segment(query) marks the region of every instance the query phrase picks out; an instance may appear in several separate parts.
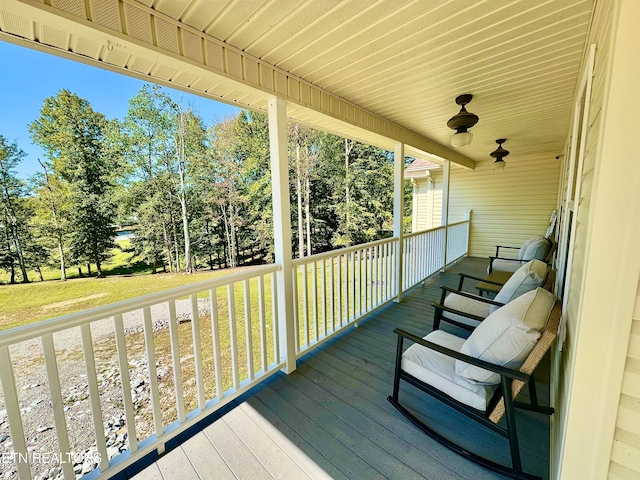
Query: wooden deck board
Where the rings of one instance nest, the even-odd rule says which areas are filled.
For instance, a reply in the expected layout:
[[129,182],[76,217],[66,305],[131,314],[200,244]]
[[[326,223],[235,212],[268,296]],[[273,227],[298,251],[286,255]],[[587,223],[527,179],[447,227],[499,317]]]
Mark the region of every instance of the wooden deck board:
[[181,446],[179,446],[172,451],[170,456],[164,456],[159,458],[156,463],[162,475],[165,480],[170,480],[178,478],[181,480],[201,480],[195,469],[188,459]]
[[[396,343],[393,329],[399,327],[424,337],[432,328],[433,310],[431,303],[440,301],[440,284],[458,286],[458,270],[481,276],[486,266],[486,259],[465,259],[443,274],[438,275],[405,295],[402,303],[386,306],[359,325],[300,359],[297,370],[291,375],[277,374],[238,399],[220,418],[131,478],[149,479],[287,478],[340,479],[385,478],[398,479],[413,478],[487,480],[503,478],[472,463],[445,448],[415,428],[387,402],[386,398],[391,392]],[[403,382],[401,389],[401,401],[452,439],[462,441],[501,462],[509,461],[507,442],[497,434],[487,431],[470,420]],[[525,469],[548,479],[549,417],[518,411],[517,416]],[[549,386],[542,384],[537,392],[542,403],[548,402]],[[442,329],[458,335],[466,335],[464,331],[444,323]],[[464,290],[475,293],[475,282],[467,281]],[[548,372],[542,372],[536,379],[548,379]]]
[[[236,478],[234,474],[203,432],[200,432],[186,441],[181,445],[184,452],[196,471],[200,478],[206,479],[211,472],[216,472],[216,478],[222,480],[232,480]],[[167,456],[173,455],[171,451]]]
[[303,480],[310,480],[310,478],[304,470],[266,433],[240,408],[235,408],[222,418],[225,422],[244,443],[272,476],[277,479],[289,479],[293,478]]
[[218,452],[234,475],[240,479],[272,479],[273,477],[245,444],[241,438],[237,436],[225,420],[228,414],[204,428],[203,432]]

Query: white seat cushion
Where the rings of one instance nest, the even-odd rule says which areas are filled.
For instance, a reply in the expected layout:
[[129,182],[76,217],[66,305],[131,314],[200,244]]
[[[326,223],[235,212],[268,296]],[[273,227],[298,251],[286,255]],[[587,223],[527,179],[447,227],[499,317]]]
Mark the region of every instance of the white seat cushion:
[[[485,318],[489,315],[489,304],[453,293],[449,293],[445,298],[444,305],[450,308]],[[444,311],[442,317],[449,319],[475,327],[479,324],[479,322],[460,315]]]
[[[402,368],[405,372],[430,385],[461,402],[484,412],[497,386],[487,385],[474,384],[456,374],[455,367],[455,359],[429,349],[418,344],[414,344],[405,351],[402,358]],[[465,342],[462,338],[438,330],[426,335],[424,339],[458,352]]]
[[[533,348],[545,326],[555,302],[555,296],[542,288],[538,288],[521,296],[500,308],[490,315],[474,330],[460,350],[461,353],[498,365],[514,369],[519,368]],[[456,373],[467,380],[484,384],[496,384],[500,382],[500,375],[462,361],[456,361]]]
[[[524,294],[541,286],[544,282],[547,271],[547,265],[543,262],[539,260],[531,260],[517,270],[502,287],[495,297],[495,301],[506,304]],[[491,305],[488,313],[492,313],[498,309],[498,306]]]

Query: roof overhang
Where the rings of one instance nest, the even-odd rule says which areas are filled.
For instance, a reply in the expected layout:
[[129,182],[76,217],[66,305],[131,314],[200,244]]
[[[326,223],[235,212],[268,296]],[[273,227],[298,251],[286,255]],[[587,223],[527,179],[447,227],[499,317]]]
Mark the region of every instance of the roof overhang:
[[474,161],[461,154],[428,139],[296,76],[185,24],[133,0],[123,0],[121,9],[117,1],[91,0],[84,2],[59,2],[60,9],[32,0],[0,0],[0,38],[15,43],[85,63],[193,93],[204,97],[250,109],[266,111],[268,99],[276,95],[287,100],[287,114],[289,118],[321,129],[391,150],[397,142],[405,143],[407,155],[418,157],[434,156],[473,169]]

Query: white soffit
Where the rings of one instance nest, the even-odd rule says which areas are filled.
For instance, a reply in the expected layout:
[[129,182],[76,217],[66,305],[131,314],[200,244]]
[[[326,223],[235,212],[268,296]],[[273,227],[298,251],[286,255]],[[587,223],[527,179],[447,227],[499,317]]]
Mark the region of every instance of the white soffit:
[[[396,140],[408,144],[407,153],[420,156],[423,151],[472,168],[474,160],[485,160],[495,147],[494,139],[504,137],[513,155],[561,151],[568,128],[572,101],[594,0],[487,0],[483,1],[329,0],[0,0],[0,38],[48,51],[249,108],[266,110],[266,99],[274,94],[289,99],[288,115],[296,120],[390,149]],[[462,92],[475,94],[468,110],[479,115],[472,145],[454,153],[449,145],[450,131],[445,122],[459,110],[453,99]]]

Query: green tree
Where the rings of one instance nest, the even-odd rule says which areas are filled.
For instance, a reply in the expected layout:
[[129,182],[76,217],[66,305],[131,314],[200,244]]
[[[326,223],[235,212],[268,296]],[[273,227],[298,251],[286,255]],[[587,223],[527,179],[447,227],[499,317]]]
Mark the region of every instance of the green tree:
[[61,274],[61,280],[66,281],[67,277],[66,271],[67,267],[66,259],[67,255],[67,246],[70,228],[71,208],[69,185],[54,174],[50,174],[46,164],[40,161],[43,170],[43,174],[37,174],[32,177],[33,188],[35,195],[32,199],[34,215],[31,221],[40,244],[44,246],[48,251],[56,250]]
[[46,151],[53,173],[68,184],[71,206],[71,226],[70,239],[71,255],[79,262],[95,263],[99,276],[102,276],[102,264],[110,258],[110,251],[114,246],[116,210],[110,196],[119,168],[119,161],[117,150],[109,140],[109,130],[115,128],[102,114],[94,111],[88,101],[63,88],[56,96],[45,99],[39,118],[30,124],[29,128],[33,141],[39,145]]
[[23,198],[26,194],[24,182],[17,177],[16,167],[27,155],[14,143],[9,142],[0,134],[0,207],[2,211],[2,225],[4,245],[3,253],[0,253],[0,266],[10,272],[10,282],[15,284],[15,261],[18,265],[22,276],[22,282],[29,282],[24,248],[27,225],[27,220],[25,212]]

